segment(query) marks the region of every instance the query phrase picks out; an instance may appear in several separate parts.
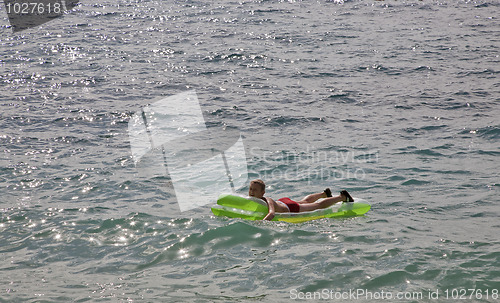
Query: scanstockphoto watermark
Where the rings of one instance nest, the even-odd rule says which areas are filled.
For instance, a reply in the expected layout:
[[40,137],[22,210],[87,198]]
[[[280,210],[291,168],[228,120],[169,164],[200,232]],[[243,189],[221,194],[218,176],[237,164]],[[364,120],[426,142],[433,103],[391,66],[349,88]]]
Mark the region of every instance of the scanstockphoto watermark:
[[425,299],[427,301],[462,301],[467,302],[480,300],[493,301],[498,301],[500,298],[500,293],[498,289],[493,289],[469,288],[460,287],[448,289],[430,289],[419,291],[398,291],[376,290],[376,291],[365,289],[351,289],[342,291],[329,289],[324,289],[312,292],[306,292],[295,289],[291,289],[289,293],[289,298],[293,300],[312,300],[317,301],[321,300],[336,301],[355,301],[359,300],[368,301],[421,301]]
[[333,165],[336,164],[359,163],[377,163],[379,160],[379,150],[370,150],[366,151],[350,149],[338,150],[318,150],[311,146],[307,146],[306,149],[299,152],[283,152],[279,154],[271,152],[267,152],[263,151],[259,148],[253,147],[250,150],[250,156],[260,161],[264,161],[268,163],[274,162],[278,160],[282,163],[289,164],[299,163],[306,164],[312,164],[321,162]]
[[248,175],[246,157],[242,136],[237,128],[228,126],[223,128],[207,127],[201,106],[195,91],[188,91],[164,98],[140,109],[130,119],[128,128],[132,157],[137,168],[140,173],[146,175],[152,180],[158,177],[169,179],[174,190],[179,210],[182,212],[202,207],[215,201],[220,193],[235,192],[246,185],[248,181]]
[[365,170],[366,166],[379,161],[379,150],[357,150],[353,149],[349,150],[316,150],[312,147],[308,146],[305,150],[298,152],[287,151],[287,152],[276,153],[263,151],[258,148],[251,148],[249,154],[251,159],[255,161],[259,164],[274,168],[263,172],[261,177],[267,179],[280,180],[302,180],[308,182],[312,182],[318,180],[325,180],[330,181],[352,179],[365,179],[367,174]]
[[260,174],[260,178],[268,180],[281,180],[290,181],[301,180],[309,184],[319,180],[323,180],[331,182],[350,179],[363,180],[366,178],[366,174],[365,169],[359,167],[355,168],[340,168],[320,166],[321,167],[311,167],[295,165],[293,166],[290,165],[285,168],[275,168],[271,170],[267,170]]
[[56,18],[61,17],[67,11],[71,10],[79,4],[79,0],[3,0],[5,9],[11,26],[14,32],[17,32],[32,28],[53,20]]
[[426,295],[423,291],[407,292],[396,292],[383,290],[373,291],[365,289],[352,289],[341,291],[329,289],[324,289],[312,292],[305,292],[295,289],[291,289],[289,293],[291,300],[312,300],[316,301],[320,300],[331,301],[354,301],[361,300],[374,301],[383,300],[392,301],[390,300],[406,301],[423,300],[424,297],[432,299],[430,295]]

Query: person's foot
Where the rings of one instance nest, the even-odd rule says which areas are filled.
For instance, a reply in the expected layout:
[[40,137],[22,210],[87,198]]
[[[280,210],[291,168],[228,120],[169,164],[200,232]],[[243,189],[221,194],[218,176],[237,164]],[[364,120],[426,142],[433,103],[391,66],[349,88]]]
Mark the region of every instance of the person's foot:
[[354,202],[354,200],[351,196],[346,190],[342,190],[340,193],[341,196],[344,197],[344,202]]
[[332,194],[330,188],[326,188],[324,191],[324,193],[325,193],[327,197],[332,197]]

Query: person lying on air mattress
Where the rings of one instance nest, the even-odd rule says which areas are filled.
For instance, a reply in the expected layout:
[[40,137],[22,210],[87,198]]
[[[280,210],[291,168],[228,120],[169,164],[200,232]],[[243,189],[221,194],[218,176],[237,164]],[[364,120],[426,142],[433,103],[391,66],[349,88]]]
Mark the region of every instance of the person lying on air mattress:
[[[340,196],[332,197],[331,189],[327,188],[323,191],[324,192],[311,194],[298,201],[294,201],[286,197],[276,201],[268,197],[264,197],[265,191],[265,182],[259,179],[255,179],[250,182],[249,191],[249,196],[258,198],[264,200],[268,206],[268,213],[264,218],[264,220],[272,220],[274,217],[276,212],[280,213],[293,212],[300,212],[313,211],[319,209],[327,208],[339,202],[354,202],[354,201],[350,194],[345,190],[340,191]],[[322,198],[325,198],[323,200],[317,201]]]

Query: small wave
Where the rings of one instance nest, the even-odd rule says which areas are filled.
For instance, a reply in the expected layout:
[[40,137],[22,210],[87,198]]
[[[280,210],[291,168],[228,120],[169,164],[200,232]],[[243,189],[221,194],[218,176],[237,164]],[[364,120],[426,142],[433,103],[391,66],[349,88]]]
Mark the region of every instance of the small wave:
[[403,270],[396,270],[386,273],[382,274],[370,280],[362,285],[361,289],[378,289],[393,285],[404,284],[406,281],[413,280],[413,276],[409,273]]
[[413,179],[411,179],[402,183],[401,184],[401,185],[406,186],[415,186],[425,185],[430,183],[432,183],[428,181]]
[[322,117],[301,117],[285,116],[279,115],[281,116],[269,117],[266,120],[266,125],[271,126],[295,125],[306,124],[311,124],[312,122],[316,123],[317,122],[325,122],[326,120]]
[[438,152],[433,149],[419,149],[415,150],[412,150],[400,152],[399,154],[411,154],[423,156],[428,157],[443,157],[447,156],[443,154]]
[[491,2],[486,2],[479,4],[478,4],[474,7],[479,8],[486,8],[492,6],[496,7],[500,6],[500,3],[496,1],[489,1]]
[[500,126],[489,126],[487,127],[478,129],[477,134],[478,132],[479,136],[485,139],[490,140],[496,140],[500,139]]
[[390,181],[399,181],[406,180],[406,178],[398,175],[395,175],[388,177],[383,180]]
[[418,155],[429,156],[436,157],[440,157],[444,156],[444,155],[431,149],[422,149],[414,152],[414,153]]
[[457,76],[458,76],[458,78],[464,77],[475,76],[475,77],[479,76],[483,76],[494,77],[498,74],[500,73],[500,71],[495,70],[487,68],[479,71],[475,71],[459,72]]
[[332,94],[327,97],[328,101],[332,100],[335,101],[339,101],[343,103],[351,104],[354,103],[358,103],[359,101],[352,97],[352,93],[348,92],[340,91]]
[[391,68],[378,64],[374,64],[370,66],[362,66],[358,67],[358,71],[361,72],[381,72],[387,75],[393,76],[397,76],[401,75],[405,73],[404,69],[396,68]]
[[470,136],[472,135],[476,135],[483,139],[496,141],[496,140],[500,139],[500,126],[489,126],[485,127],[476,129],[464,129],[459,133],[462,135]]
[[428,66],[420,66],[416,68],[412,71],[419,72],[423,71],[427,72],[431,71],[435,71],[432,67]]
[[418,128],[411,127],[403,129],[406,133],[418,135],[421,135],[428,132],[437,131],[441,131],[449,126],[444,124],[442,125],[428,125]]
[[437,8],[434,7],[434,5],[428,4],[423,4],[425,5],[421,5],[417,8],[420,10],[435,11],[437,11]]

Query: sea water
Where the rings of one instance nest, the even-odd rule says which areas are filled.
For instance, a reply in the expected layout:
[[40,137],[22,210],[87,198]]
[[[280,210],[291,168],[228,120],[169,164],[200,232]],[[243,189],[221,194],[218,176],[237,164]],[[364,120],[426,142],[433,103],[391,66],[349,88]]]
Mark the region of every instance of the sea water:
[[[13,33],[3,5],[0,11],[0,189],[0,302],[287,302],[299,300],[338,301],[445,302],[449,301],[500,302],[499,172],[500,140],[499,1],[187,1],[83,1],[75,9],[43,25]],[[324,219],[298,224],[248,221],[214,217],[208,208],[216,201],[186,212],[172,212],[179,205],[170,176],[152,173],[153,166],[138,167],[133,158],[128,127],[132,117],[142,109],[166,97],[195,91],[207,129],[238,129],[244,144],[248,181],[259,177],[267,183],[267,196],[297,199],[329,187],[335,192],[346,188],[352,195],[369,201],[373,207],[366,216],[346,219]],[[234,190],[243,195],[249,188],[245,185]],[[191,151],[203,150],[203,144],[193,144]]]

